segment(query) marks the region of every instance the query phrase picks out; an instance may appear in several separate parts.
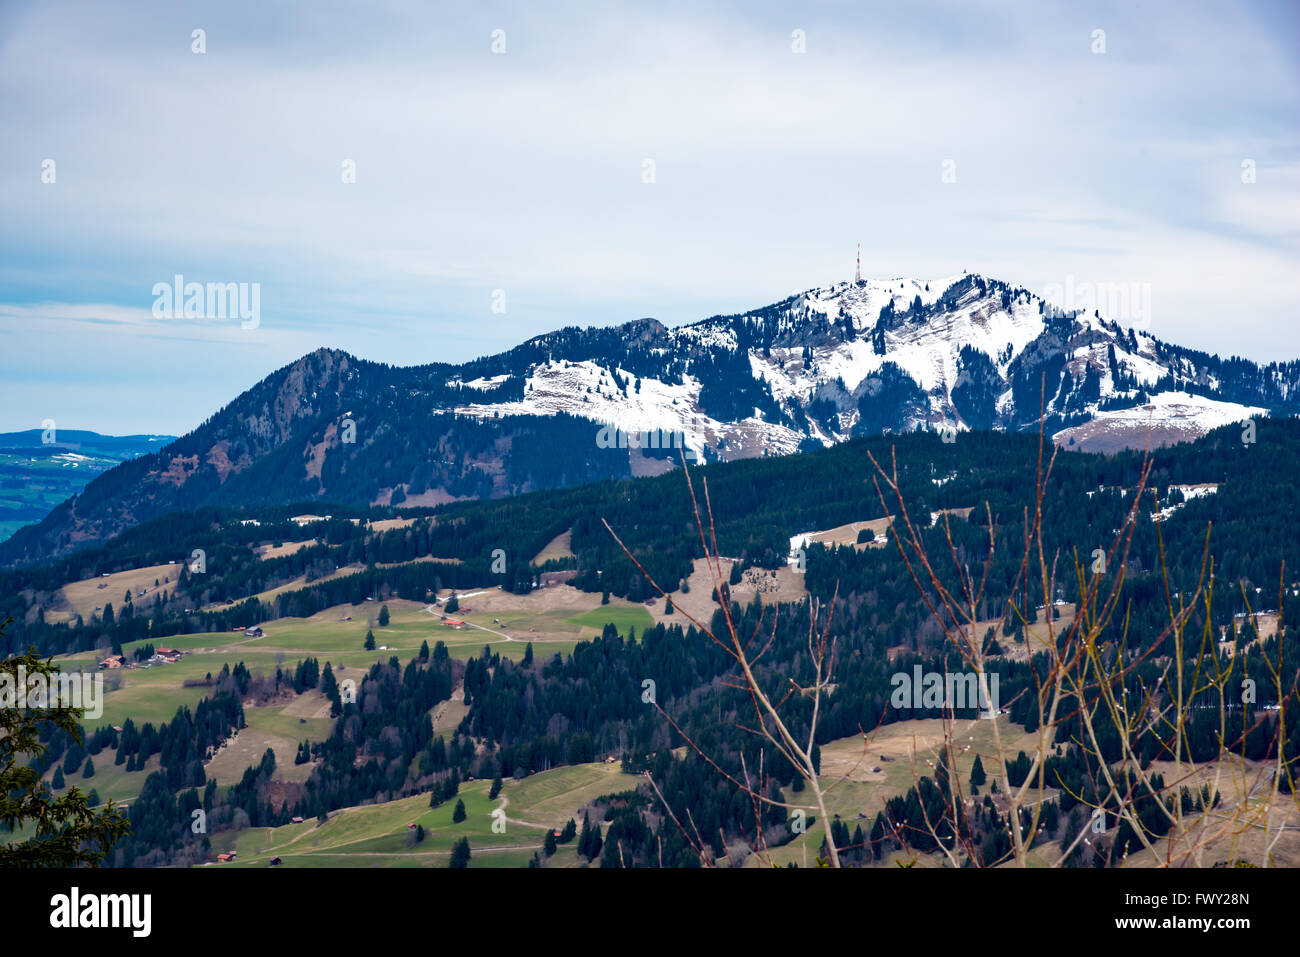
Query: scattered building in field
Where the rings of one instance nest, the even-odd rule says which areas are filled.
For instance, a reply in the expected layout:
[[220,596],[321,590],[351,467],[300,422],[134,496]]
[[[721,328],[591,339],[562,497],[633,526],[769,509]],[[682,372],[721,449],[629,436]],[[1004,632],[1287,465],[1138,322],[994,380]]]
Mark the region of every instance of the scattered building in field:
[[463,620],[451,618],[443,619],[441,623],[444,627],[446,627],[457,629],[463,629],[466,624]]
[[123,667],[123,658],[119,655],[109,655],[100,664],[100,669],[118,669]]
[[263,637],[264,633],[260,626],[250,626],[245,629],[245,635],[251,637]]

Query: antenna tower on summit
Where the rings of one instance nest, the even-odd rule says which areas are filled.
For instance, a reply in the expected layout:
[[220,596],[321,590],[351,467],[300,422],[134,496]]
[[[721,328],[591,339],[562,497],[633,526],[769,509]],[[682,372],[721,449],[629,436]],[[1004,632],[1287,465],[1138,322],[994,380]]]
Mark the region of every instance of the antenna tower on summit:
[[860,241],[857,247],[857,264],[855,272],[855,283],[860,285],[862,281],[860,267]]

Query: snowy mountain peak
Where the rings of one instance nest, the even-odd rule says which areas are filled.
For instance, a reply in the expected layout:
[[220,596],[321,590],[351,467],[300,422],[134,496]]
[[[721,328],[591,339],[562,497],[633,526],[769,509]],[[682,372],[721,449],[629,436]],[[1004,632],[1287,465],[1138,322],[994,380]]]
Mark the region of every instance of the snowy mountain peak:
[[[1037,428],[1044,381],[1048,430],[1059,433],[1100,418],[1121,422],[1130,433],[1135,416],[1114,414],[1149,405],[1157,418],[1180,416],[1178,435],[1239,415],[1271,409],[1294,392],[1295,369],[1288,366],[1263,376],[1274,383],[1261,391],[1260,380],[1211,356],[1167,345],[1147,334],[1124,328],[1096,312],[1065,313],[1025,288],[969,272],[935,279],[867,279],[808,289],[761,308],[670,329],[649,318],[608,329],[568,330],[536,339],[515,351],[473,364],[498,375],[461,379],[467,386],[481,381],[515,389],[458,404],[455,411],[478,417],[564,413],[629,432],[663,430],[684,434],[687,446],[706,457],[769,454],[842,441],[854,435],[931,428],[951,430]],[[1170,398],[1197,394],[1195,403]]]

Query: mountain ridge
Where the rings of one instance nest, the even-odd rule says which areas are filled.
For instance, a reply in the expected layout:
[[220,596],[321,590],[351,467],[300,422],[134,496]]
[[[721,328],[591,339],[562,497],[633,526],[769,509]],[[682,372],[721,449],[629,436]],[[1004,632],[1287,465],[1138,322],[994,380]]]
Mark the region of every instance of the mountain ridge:
[[[431,505],[467,498],[495,497],[671,469],[680,448],[694,461],[794,453],[864,435],[916,430],[1036,429],[1040,420],[1059,443],[1102,448],[1118,434],[1137,444],[1144,414],[1163,442],[1196,437],[1227,421],[1299,412],[1300,362],[1253,363],[1176,346],[1092,312],[1063,311],[1021,286],[967,273],[938,279],[857,280],[808,289],[766,306],[670,328],[650,317],[606,327],[566,327],[533,337],[507,351],[457,364],[387,366],[323,346],[274,372],[171,445],[105,473],[34,526],[0,545],[0,561],[22,565],[65,554],[165,512],[204,505],[323,500],[354,504]],[[611,429],[633,441],[605,442]]]

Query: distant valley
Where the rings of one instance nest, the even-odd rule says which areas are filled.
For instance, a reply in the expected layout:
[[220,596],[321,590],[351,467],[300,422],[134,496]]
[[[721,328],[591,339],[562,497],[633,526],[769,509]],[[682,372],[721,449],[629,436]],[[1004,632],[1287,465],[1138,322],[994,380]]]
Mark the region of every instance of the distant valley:
[[57,505],[77,494],[94,478],[117,465],[162,448],[175,438],[167,435],[140,435],[114,436],[79,430],[32,429],[0,434],[0,541],[9,538],[17,529],[40,521]]

